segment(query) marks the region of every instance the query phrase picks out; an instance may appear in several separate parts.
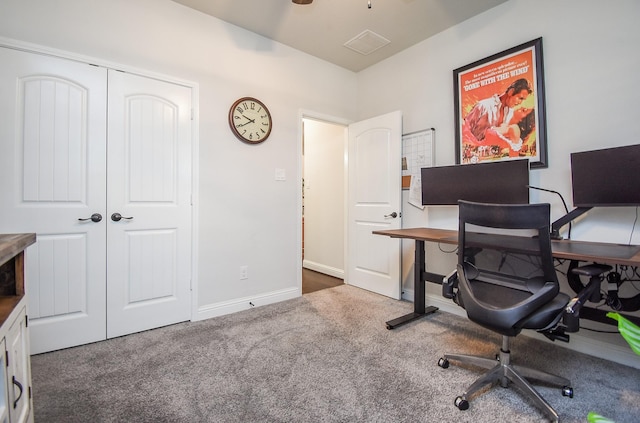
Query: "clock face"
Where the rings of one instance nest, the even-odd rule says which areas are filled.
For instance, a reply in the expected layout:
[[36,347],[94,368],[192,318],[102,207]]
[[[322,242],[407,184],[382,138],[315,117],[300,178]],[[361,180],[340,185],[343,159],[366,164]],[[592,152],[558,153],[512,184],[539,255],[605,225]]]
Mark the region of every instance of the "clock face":
[[265,105],[261,101],[247,96],[236,101],[231,107],[229,113],[229,124],[232,131],[239,139],[245,142],[255,144],[262,142],[267,139],[270,134],[272,126],[271,116]]

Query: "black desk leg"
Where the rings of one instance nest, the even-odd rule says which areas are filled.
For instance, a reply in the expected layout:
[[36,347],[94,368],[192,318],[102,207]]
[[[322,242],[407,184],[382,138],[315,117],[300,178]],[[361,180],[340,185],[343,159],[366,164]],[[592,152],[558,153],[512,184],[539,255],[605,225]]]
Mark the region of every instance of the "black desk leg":
[[419,240],[415,240],[415,247],[414,272],[414,312],[386,322],[386,327],[390,330],[402,325],[410,322],[437,311],[438,307],[430,306],[425,308],[425,297],[426,293],[425,280],[426,270],[425,247],[425,241]]

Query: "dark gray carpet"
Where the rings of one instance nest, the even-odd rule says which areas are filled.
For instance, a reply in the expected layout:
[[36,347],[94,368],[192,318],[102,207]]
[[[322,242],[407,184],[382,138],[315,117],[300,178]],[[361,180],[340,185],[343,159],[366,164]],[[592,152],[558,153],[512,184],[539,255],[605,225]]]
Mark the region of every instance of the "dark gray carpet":
[[[495,388],[472,400],[470,410],[460,412],[452,402],[479,375],[475,371],[454,366],[443,370],[435,363],[444,352],[464,352],[494,356],[501,338],[459,317],[440,312],[389,332],[383,322],[411,311],[413,304],[396,301],[346,285],[313,293],[300,298],[200,322],[187,323],[32,357],[35,423],[76,422],[500,422],[544,422],[542,414],[512,389]],[[563,422],[585,422],[588,411],[595,411],[620,423],[640,422],[640,370],[599,359],[525,337],[518,337],[512,344],[512,360],[572,378],[575,398],[562,397],[559,389],[540,387],[539,392],[556,408]]]

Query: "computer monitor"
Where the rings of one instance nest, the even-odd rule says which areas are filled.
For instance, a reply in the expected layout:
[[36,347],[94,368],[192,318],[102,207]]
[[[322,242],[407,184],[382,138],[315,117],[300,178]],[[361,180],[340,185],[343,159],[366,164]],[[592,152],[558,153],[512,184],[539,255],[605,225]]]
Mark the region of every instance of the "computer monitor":
[[575,207],[640,206],[640,144],[581,152],[571,153],[571,168],[573,203]]
[[459,199],[478,202],[504,204],[525,204],[529,202],[529,163],[528,159],[511,160],[473,164],[421,168],[422,200],[422,205],[457,205]]

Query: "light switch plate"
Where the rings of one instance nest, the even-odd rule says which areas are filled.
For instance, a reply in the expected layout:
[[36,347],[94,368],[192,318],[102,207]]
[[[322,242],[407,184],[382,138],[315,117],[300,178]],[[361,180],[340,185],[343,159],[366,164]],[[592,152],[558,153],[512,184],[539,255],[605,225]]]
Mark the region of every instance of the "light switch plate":
[[278,181],[285,181],[286,179],[286,173],[285,169],[276,168],[275,171],[275,180]]

